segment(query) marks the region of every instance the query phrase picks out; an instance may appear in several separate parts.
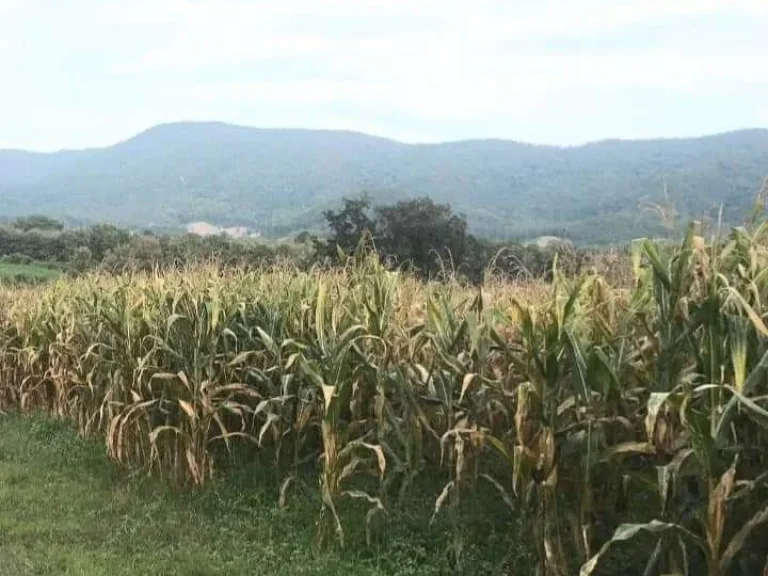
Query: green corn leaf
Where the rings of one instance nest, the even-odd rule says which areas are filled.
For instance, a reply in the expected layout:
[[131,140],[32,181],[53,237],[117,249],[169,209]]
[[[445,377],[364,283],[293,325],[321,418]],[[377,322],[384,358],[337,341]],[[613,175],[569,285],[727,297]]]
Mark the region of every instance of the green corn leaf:
[[671,281],[667,269],[662,263],[656,247],[654,243],[646,239],[643,243],[643,251],[650,262],[656,278],[661,282],[665,289],[669,291],[671,288]]
[[645,239],[633,239],[630,244],[631,250],[631,260],[633,272],[636,279],[638,279],[640,275],[643,250]]
[[[736,410],[739,405],[739,396],[733,395],[727,403],[717,423],[715,436],[719,445],[723,445],[727,440],[727,436],[730,432],[730,426]],[[742,397],[746,397],[750,395],[757,386],[762,383],[768,368],[768,349],[760,359],[756,366],[754,366],[744,382],[741,391],[737,391]]]
[[732,366],[734,371],[734,383],[737,391],[742,392],[746,381],[747,361],[747,324],[739,317],[730,317],[728,323]]
[[726,290],[729,299],[735,300],[742,311],[746,313],[748,317],[754,326],[763,337],[768,337],[768,329],[765,325],[761,317],[739,292],[735,289],[729,286]]
[[768,411],[757,404],[756,402],[740,393],[734,388],[730,386],[726,386],[725,388],[730,391],[737,400],[740,406],[744,409],[746,414],[756,423],[768,431]]
[[572,353],[575,367],[581,387],[581,391],[584,402],[591,405],[591,396],[588,379],[589,379],[587,364],[582,351],[572,331],[568,329],[564,331]]
[[706,553],[707,545],[703,539],[679,525],[654,520],[644,524],[622,524],[615,531],[609,541],[605,543],[598,553],[582,566],[579,572],[580,576],[591,576],[599,566],[600,562],[607,556],[615,544],[628,541],[643,533],[649,533],[656,536],[662,536],[670,532],[679,534],[689,543],[696,546]]

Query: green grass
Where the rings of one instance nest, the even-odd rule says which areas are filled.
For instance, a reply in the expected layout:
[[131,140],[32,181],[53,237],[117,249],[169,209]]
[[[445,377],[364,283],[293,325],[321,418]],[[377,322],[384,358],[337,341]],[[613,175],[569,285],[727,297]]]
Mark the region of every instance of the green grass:
[[57,278],[61,273],[59,270],[38,264],[20,264],[16,263],[0,262],[0,281],[5,280],[28,279],[35,281],[50,280]]
[[501,509],[494,494],[468,502],[460,520],[463,550],[457,565],[455,533],[447,515],[441,516],[431,529],[428,524],[441,479],[435,479],[435,486],[423,487],[398,511],[391,511],[377,531],[376,543],[367,548],[362,521],[365,509],[345,506],[343,521],[348,528],[347,547],[320,553],[313,550],[314,521],[320,506],[316,487],[299,484],[285,509],[277,508],[277,480],[264,475],[265,466],[238,466],[236,474],[216,481],[201,492],[177,494],[158,482],[117,468],[105,460],[103,445],[79,439],[66,424],[39,416],[1,415],[0,420],[0,573],[5,576],[58,574],[62,576],[217,575],[427,575],[450,574],[478,575],[531,573],[531,554],[518,521],[513,521],[508,510]]

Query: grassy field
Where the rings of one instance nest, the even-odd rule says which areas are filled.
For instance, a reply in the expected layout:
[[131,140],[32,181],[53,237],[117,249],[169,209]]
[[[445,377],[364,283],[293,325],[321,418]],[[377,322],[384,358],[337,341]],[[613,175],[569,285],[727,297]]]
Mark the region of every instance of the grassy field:
[[15,281],[19,279],[24,280],[38,281],[51,280],[57,278],[61,275],[60,271],[54,268],[47,267],[37,264],[21,264],[4,262],[0,262],[0,281]]
[[[349,545],[343,550],[313,551],[314,522],[320,501],[315,481],[302,486],[281,510],[277,505],[277,482],[260,466],[245,467],[196,493],[178,493],[142,475],[129,475],[108,462],[102,443],[81,440],[70,426],[41,415],[28,416],[0,415],[0,572],[3,576],[52,575],[68,576],[259,575],[311,574],[329,576],[479,574],[499,573],[503,566],[529,566],[531,561],[518,525],[509,523],[509,514],[494,507],[491,499],[485,508],[475,505],[466,511],[464,521],[468,522],[461,562],[456,564],[450,528],[444,521],[426,530],[435,497],[426,486],[400,512],[386,519],[381,539],[368,548],[362,531],[348,534]],[[514,556],[497,556],[499,551],[515,550]],[[528,574],[527,568],[515,573]]]

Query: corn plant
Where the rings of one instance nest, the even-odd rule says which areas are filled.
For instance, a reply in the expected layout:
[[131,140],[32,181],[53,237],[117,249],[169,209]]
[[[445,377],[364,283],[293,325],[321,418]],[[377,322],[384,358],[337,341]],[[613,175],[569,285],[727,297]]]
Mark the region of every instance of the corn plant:
[[[581,568],[583,576],[592,573],[615,544],[647,532],[660,538],[645,567],[648,574],[659,567],[687,573],[691,570],[691,549],[703,558],[709,576],[726,575],[754,529],[768,520],[768,501],[750,498],[759,494],[766,476],[752,454],[746,467],[741,462],[750,451],[746,442],[765,439],[768,412],[754,395],[764,380],[768,357],[765,341],[768,332],[758,311],[765,291],[758,247],[744,230],[736,230],[723,247],[716,242],[707,252],[702,241],[694,237],[692,228],[680,248],[665,261],[651,243],[645,242],[641,248],[649,263],[645,278],[648,291],[652,290],[655,313],[653,323],[644,325],[656,348],[657,357],[645,421],[647,438],[667,460],[657,469],[662,518],[646,523],[621,525],[595,556]],[[753,507],[738,527],[730,517],[737,500],[748,499]]]
[[290,488],[308,472],[320,485],[317,545],[346,542],[338,508],[351,498],[366,502],[365,534],[370,541],[376,519],[401,502],[420,475],[438,476],[444,483],[435,500],[434,515],[450,514],[458,570],[463,537],[461,510],[481,490],[493,489],[501,501],[524,515],[539,554],[539,575],[592,574],[613,561],[617,547],[643,533],[656,541],[641,561],[644,573],[703,573],[720,576],[753,573],[765,554],[755,542],[768,522],[766,379],[768,375],[768,224],[756,218],[750,225],[706,240],[692,227],[678,246],[637,240],[620,263],[622,270],[634,270],[634,285],[622,273],[619,286],[593,272],[574,279],[554,270],[551,283],[511,281],[488,275],[481,290],[451,276],[432,283],[387,268],[377,257],[368,237],[334,269],[299,270],[284,265],[250,272],[215,266],[163,272],[84,276],[43,287],[0,289],[0,410],[43,411],[73,422],[82,435],[103,439],[109,457],[128,468],[162,476],[180,487],[202,487],[234,453],[274,467],[279,483],[279,505],[289,505]]

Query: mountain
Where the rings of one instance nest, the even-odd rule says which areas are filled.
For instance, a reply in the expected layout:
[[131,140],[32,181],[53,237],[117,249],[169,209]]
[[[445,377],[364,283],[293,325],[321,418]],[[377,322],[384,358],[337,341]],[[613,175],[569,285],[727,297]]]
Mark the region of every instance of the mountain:
[[746,130],[699,138],[634,141],[611,140],[572,147],[537,146],[503,140],[474,140],[435,144],[407,144],[359,133],[336,131],[258,129],[218,123],[179,123],[156,126],[124,142],[106,148],[48,153],[0,150],[0,218],[40,213],[80,223],[106,220],[135,228],[182,229],[188,222],[205,221],[220,226],[250,226],[271,237],[322,225],[322,210],[338,206],[341,198],[367,192],[379,203],[426,194],[466,215],[474,233],[498,237],[566,236],[580,243],[602,243],[662,232],[658,217],[641,206],[651,203],[671,203],[682,218],[697,217],[722,205],[727,221],[736,222],[749,211],[768,169],[768,130]]

